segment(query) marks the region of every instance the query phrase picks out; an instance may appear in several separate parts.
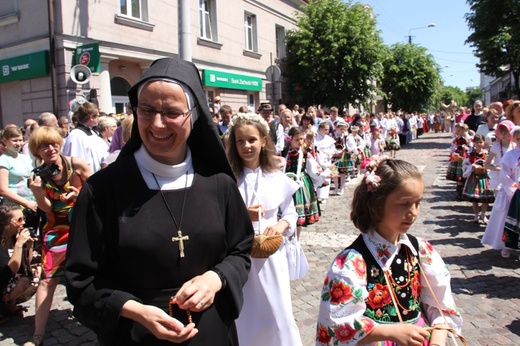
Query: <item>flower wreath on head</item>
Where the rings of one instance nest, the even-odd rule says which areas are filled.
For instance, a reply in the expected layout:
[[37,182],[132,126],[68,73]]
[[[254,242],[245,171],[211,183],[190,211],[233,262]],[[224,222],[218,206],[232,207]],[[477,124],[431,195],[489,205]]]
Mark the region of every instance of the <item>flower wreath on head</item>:
[[261,125],[265,130],[268,135],[269,133],[269,126],[267,122],[263,119],[263,117],[255,113],[237,113],[230,121],[227,131],[228,132],[230,132],[233,127],[234,126],[238,123],[242,121],[246,121],[255,122]]

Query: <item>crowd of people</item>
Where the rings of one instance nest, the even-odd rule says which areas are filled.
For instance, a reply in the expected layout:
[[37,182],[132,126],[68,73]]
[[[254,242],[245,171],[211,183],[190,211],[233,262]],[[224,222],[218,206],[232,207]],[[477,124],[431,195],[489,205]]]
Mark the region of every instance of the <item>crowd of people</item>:
[[[1,273],[0,287],[2,298],[0,305],[0,318],[4,319],[24,314],[24,308],[20,304],[35,296],[35,306],[34,333],[25,346],[42,345],[55,290],[64,275],[70,223],[75,202],[86,180],[94,173],[106,165],[110,152],[121,149],[123,142],[118,146],[111,146],[118,123],[114,115],[101,114],[97,106],[88,101],[78,107],[71,119],[67,116],[58,118],[50,112],[41,113],[38,119],[27,119],[21,127],[15,124],[7,124],[1,132],[0,158],[1,234],[1,255],[0,267]],[[131,121],[132,117],[128,115],[124,121]]]
[[[42,346],[54,290],[64,276],[68,295],[78,321],[94,331],[102,344],[161,345],[169,342],[193,345],[302,345],[292,311],[290,284],[292,260],[305,261],[304,254],[293,258],[293,245],[304,235],[303,228],[319,221],[328,198],[343,194],[346,182],[354,178],[359,183],[353,195],[351,219],[362,235],[337,256],[326,273],[317,320],[316,344],[423,345],[429,338],[431,345],[444,345],[449,334],[458,335],[463,322],[451,296],[450,277],[443,260],[427,240],[407,234],[419,214],[424,185],[417,167],[396,158],[398,150],[428,131],[446,131],[454,133],[447,178],[457,181],[457,197],[472,202],[476,222],[488,223],[483,242],[501,250],[504,257],[518,247],[518,159],[520,155],[520,101],[511,101],[507,107],[496,102],[485,109],[477,101],[472,112],[460,107],[455,115],[453,106],[431,115],[405,112],[340,114],[338,108],[278,106],[276,112],[270,103],[261,103],[255,113],[245,106],[236,111],[224,104],[211,113],[196,66],[178,59],[158,59],[129,91],[130,114],[121,120],[101,113],[94,103],[87,102],[77,107],[71,120],[43,112],[37,121],[26,121],[21,132],[17,125],[7,125],[2,133],[2,154],[0,158],[0,224],[2,235],[0,262],[1,316],[23,314],[19,304],[36,294],[35,332],[25,346]],[[486,215],[488,205],[494,202],[489,222]],[[267,253],[259,257],[253,248]],[[428,282],[429,289],[417,290]]]

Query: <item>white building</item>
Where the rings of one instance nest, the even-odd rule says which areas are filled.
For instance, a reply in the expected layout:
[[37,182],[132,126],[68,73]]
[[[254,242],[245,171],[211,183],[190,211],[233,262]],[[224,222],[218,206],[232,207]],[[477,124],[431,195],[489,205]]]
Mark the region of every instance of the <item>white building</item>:
[[[2,126],[8,123],[22,124],[23,119],[36,117],[43,111],[53,111],[59,116],[68,114],[70,101],[79,96],[96,96],[102,112],[125,112],[126,92],[156,58],[179,55],[179,15],[176,1],[140,0],[85,0],[77,1],[63,0],[43,1],[2,0],[0,4],[0,64],[2,71],[0,78],[0,117]],[[235,110],[244,104],[256,108],[260,102],[266,100],[266,69],[285,54],[284,38],[286,31],[295,27],[295,14],[306,1],[299,0],[178,0],[189,5],[187,32],[192,59],[200,70],[210,106],[215,96],[220,96],[223,104],[228,104]],[[93,72],[84,84],[77,84],[71,78],[71,68],[82,63]],[[78,69],[88,77],[89,71]],[[76,74],[77,80],[83,77]]]

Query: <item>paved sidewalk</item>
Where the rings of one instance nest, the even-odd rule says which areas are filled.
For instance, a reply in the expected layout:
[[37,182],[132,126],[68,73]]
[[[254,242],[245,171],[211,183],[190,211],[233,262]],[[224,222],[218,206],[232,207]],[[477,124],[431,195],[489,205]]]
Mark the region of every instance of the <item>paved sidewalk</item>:
[[[470,202],[455,202],[455,184],[444,179],[447,162],[449,144],[451,140],[448,134],[427,133],[398,152],[396,157],[412,162],[422,169],[425,185],[425,197],[419,219],[411,230],[412,234],[427,238],[442,255],[452,274],[452,286],[455,298],[464,318],[463,332],[470,346],[499,345],[520,345],[520,289],[520,274],[518,256],[513,254],[510,259],[503,259],[498,252],[481,245],[480,241],[485,227],[473,224]],[[320,292],[325,273],[332,259],[359,234],[348,219],[352,193],[355,187],[355,181],[347,185],[344,196],[332,196],[323,207],[323,216],[319,222],[303,230],[301,242],[307,255],[310,267],[309,274],[301,280],[292,283],[294,315],[300,328],[304,346],[314,345],[315,328]],[[73,319],[70,306],[66,298],[64,288],[61,284],[57,290],[49,320],[45,342],[45,346],[62,345],[98,345],[94,334]],[[0,325],[0,346],[23,344],[31,334],[34,320],[34,299],[25,305],[29,308],[25,318],[12,319],[7,323]],[[289,345],[264,345],[269,346],[293,346]]]

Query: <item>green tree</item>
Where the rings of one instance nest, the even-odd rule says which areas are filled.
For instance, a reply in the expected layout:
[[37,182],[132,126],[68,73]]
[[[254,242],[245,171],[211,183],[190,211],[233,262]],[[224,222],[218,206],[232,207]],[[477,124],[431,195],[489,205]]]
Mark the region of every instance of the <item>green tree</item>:
[[358,105],[364,100],[374,98],[377,91],[375,84],[371,82],[379,79],[382,73],[382,61],[384,57],[385,46],[376,28],[376,23],[369,8],[359,3],[354,4],[350,1],[332,0],[310,0],[301,14],[297,18],[297,30],[289,31],[286,37],[287,51],[285,73],[292,87],[292,93],[295,99],[306,104],[343,105],[350,103]]
[[440,90],[440,101],[444,104],[449,105],[452,101],[456,102],[458,106],[462,106],[466,105],[468,101],[468,97],[466,93],[461,89],[457,87],[449,86],[442,86]]
[[464,105],[469,108],[472,109],[474,102],[478,100],[482,100],[483,99],[483,95],[481,90],[478,88],[472,88],[474,89],[467,90],[466,93],[467,97],[467,101]]
[[[518,20],[520,13],[520,0],[502,0],[498,2],[495,0],[467,0],[471,12],[467,13],[465,17],[469,27],[473,32],[468,38],[466,42],[475,48],[475,54],[480,60],[478,66],[480,70],[490,76],[499,77],[510,71],[513,76],[513,91],[517,96],[520,95],[519,81],[520,65],[520,21]],[[505,96],[510,98],[510,94]]]
[[385,93],[386,104],[391,104],[393,110],[416,111],[424,111],[439,107],[439,103],[435,104],[435,100],[439,100],[438,96],[441,85],[439,67],[436,63],[432,55],[426,53],[426,48],[413,44],[404,44],[398,43],[390,47],[389,58],[384,61],[384,77],[382,78],[380,88]]

